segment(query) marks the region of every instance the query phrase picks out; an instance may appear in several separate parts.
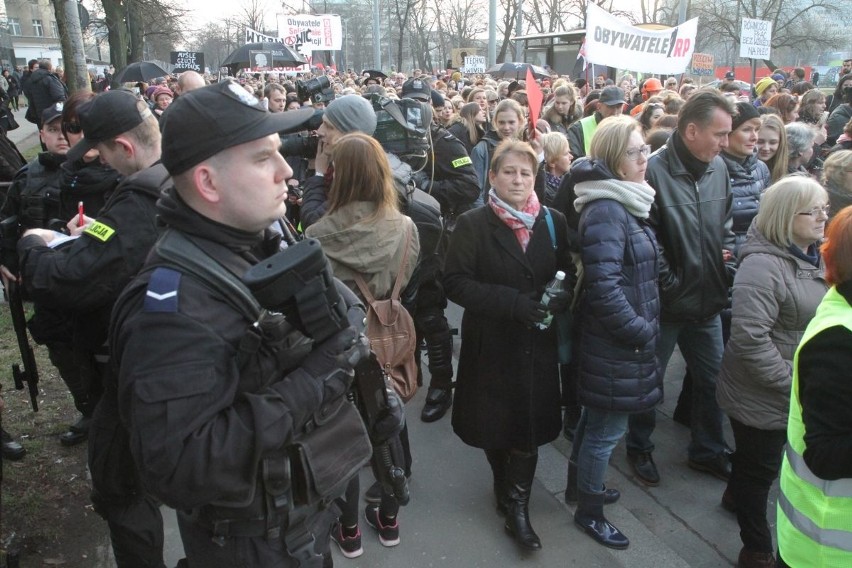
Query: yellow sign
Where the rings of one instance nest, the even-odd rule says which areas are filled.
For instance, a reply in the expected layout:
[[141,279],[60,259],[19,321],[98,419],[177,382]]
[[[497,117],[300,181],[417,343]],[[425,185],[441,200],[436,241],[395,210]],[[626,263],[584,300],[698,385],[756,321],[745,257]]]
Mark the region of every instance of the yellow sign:
[[114,229],[100,222],[95,221],[90,227],[86,229],[85,233],[103,242],[108,241],[116,231]]

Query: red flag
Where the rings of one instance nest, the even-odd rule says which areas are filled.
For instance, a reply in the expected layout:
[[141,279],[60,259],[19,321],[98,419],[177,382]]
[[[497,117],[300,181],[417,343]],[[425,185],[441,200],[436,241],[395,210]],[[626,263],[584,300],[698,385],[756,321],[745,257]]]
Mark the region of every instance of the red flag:
[[526,89],[529,107],[529,114],[530,134],[535,130],[537,121],[540,114],[543,100],[543,94],[539,86],[536,82],[533,76],[530,68],[528,67],[526,77]]

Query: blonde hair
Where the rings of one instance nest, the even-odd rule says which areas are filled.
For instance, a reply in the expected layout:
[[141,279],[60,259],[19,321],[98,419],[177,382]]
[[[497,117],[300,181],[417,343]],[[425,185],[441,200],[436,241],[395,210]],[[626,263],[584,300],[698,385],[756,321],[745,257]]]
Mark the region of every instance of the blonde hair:
[[[504,99],[498,103],[494,111],[492,119],[492,124],[495,128],[497,127],[496,122],[498,115],[503,112],[514,112],[517,116],[520,125],[523,125],[524,121],[524,114],[520,104],[516,101],[512,99]],[[523,128],[519,127],[517,136],[519,135]]]
[[827,193],[818,182],[806,176],[788,176],[777,182],[765,190],[761,199],[760,207],[754,223],[766,239],[780,247],[789,247],[793,242],[793,223],[797,213],[807,211],[821,203],[825,204],[829,201]]
[[822,184],[830,188],[840,190],[845,190],[846,193],[852,195],[852,188],[848,187],[844,187],[846,173],[852,170],[852,150],[840,150],[832,153],[825,161],[823,165],[823,171]]
[[553,161],[555,161],[562,157],[569,149],[569,145],[566,137],[562,134],[558,132],[551,132],[543,135],[541,141],[544,153],[545,163],[549,165]]
[[603,162],[611,173],[619,177],[620,164],[626,153],[630,137],[633,132],[641,132],[641,125],[631,117],[622,115],[605,118],[598,126],[592,137],[589,152],[589,157]]
[[772,113],[761,115],[761,130],[765,128],[774,131],[779,137],[779,145],[776,153],[766,164],[770,171],[772,182],[776,182],[787,175],[788,159],[789,159],[786,132],[783,122],[779,116]]

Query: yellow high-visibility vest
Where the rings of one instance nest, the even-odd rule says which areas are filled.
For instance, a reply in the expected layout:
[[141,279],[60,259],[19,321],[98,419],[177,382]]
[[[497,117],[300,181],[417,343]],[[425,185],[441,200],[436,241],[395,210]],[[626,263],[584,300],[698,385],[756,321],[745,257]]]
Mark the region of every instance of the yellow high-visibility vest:
[[833,286],[825,296],[808,326],[794,358],[791,399],[787,431],[788,438],[780,476],[780,491],[777,508],[777,531],[780,556],[790,567],[852,568],[852,477],[833,481],[820,479],[807,466],[803,457],[806,446],[804,441],[805,429],[802,419],[802,408],[799,400],[798,359],[802,347],[819,332],[835,326],[843,326],[852,331],[852,308],[842,295]]

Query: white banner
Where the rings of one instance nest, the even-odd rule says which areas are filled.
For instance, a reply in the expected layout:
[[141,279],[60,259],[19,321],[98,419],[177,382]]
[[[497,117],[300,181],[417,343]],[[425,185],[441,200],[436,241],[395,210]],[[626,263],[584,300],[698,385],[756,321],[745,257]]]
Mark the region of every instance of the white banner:
[[342,25],[340,16],[331,14],[317,15],[288,15],[278,14],[277,18],[279,35],[285,44],[303,54],[308,54],[314,51],[341,50],[343,40]]
[[[280,43],[284,44],[285,42],[283,38],[264,34],[256,30],[249,28],[245,28],[245,43],[261,43],[265,42]],[[289,75],[294,75],[298,73],[306,73],[311,71],[312,54],[310,50],[306,53],[299,53],[307,62],[307,64],[294,67],[275,67],[268,70],[282,72]],[[272,52],[273,58],[276,52]]]
[[677,27],[659,31],[642,29],[623,22],[596,5],[589,3],[587,7],[585,49],[587,62],[645,73],[672,74],[684,73],[690,65],[695,47],[698,19],[694,18]]
[[741,27],[740,48],[740,57],[759,59],[770,59],[772,31],[772,22],[767,20],[763,20],[743,18]]
[[486,57],[482,56],[466,56],[464,59],[464,64],[463,71],[470,74],[481,73],[485,73],[486,69]]

